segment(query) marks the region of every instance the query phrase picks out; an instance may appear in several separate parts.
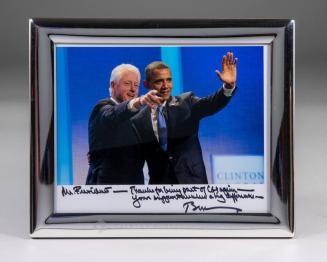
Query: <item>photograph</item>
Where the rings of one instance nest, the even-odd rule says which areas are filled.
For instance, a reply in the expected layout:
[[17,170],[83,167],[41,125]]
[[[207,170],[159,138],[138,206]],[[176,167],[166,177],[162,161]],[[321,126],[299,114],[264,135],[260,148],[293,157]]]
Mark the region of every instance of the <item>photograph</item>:
[[221,39],[218,43],[201,40],[194,43],[187,41],[178,44],[162,40],[160,44],[145,40],[141,43],[113,44],[88,44],[60,43],[55,45],[55,89],[55,119],[54,123],[55,143],[55,213],[125,213],[249,213],[269,213],[269,89],[271,49],[269,44],[243,44],[249,39],[245,38],[231,44]]

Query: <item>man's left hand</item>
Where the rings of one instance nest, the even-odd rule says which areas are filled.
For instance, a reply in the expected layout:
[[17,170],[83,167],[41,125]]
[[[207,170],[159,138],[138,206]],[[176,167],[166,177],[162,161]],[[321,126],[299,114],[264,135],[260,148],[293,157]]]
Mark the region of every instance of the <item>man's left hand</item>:
[[227,55],[224,55],[222,61],[222,72],[220,72],[217,70],[216,69],[216,73],[221,80],[222,81],[225,83],[225,87],[228,88],[233,88],[235,84],[237,76],[237,70],[236,66],[238,58],[233,59],[233,54],[232,52],[228,52]]

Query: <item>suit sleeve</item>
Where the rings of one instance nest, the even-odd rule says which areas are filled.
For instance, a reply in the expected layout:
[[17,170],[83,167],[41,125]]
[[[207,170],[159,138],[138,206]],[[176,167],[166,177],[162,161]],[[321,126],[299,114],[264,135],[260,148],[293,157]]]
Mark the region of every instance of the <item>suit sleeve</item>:
[[[216,92],[212,95],[205,97],[201,98],[197,97],[192,94],[190,98],[191,107],[192,109],[192,113],[199,119],[215,114],[226,106],[230,100],[232,96],[228,97],[224,95],[223,89],[221,88]],[[235,89],[233,93],[235,93]]]
[[100,123],[105,125],[114,126],[118,125],[120,123],[125,121],[129,119],[137,113],[138,112],[132,112],[132,111],[128,109],[128,101],[123,102],[117,105],[113,105],[107,104],[100,107],[97,115],[98,115]]

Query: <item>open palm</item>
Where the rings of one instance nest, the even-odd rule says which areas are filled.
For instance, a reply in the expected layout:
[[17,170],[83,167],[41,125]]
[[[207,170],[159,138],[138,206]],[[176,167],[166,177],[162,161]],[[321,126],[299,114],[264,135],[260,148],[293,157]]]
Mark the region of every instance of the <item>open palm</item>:
[[216,72],[218,76],[221,80],[222,81],[229,86],[233,86],[235,84],[237,76],[237,70],[236,66],[237,62],[237,58],[234,59],[233,57],[233,53],[229,52],[228,51],[227,55],[224,55],[222,61],[222,72],[219,72],[217,69]]

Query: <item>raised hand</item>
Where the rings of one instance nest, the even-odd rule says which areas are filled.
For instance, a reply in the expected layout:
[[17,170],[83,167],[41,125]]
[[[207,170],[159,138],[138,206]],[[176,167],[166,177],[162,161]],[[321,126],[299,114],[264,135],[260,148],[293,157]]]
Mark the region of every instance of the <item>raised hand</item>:
[[233,87],[236,81],[237,75],[237,70],[236,65],[238,60],[236,57],[234,60],[233,55],[233,53],[232,52],[228,52],[227,55],[224,55],[222,61],[222,72],[220,72],[217,70],[215,71],[218,76],[222,82],[223,81],[227,86],[227,88],[229,87]]

